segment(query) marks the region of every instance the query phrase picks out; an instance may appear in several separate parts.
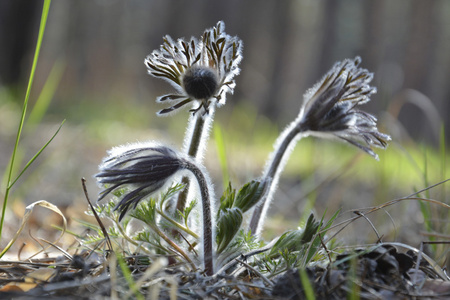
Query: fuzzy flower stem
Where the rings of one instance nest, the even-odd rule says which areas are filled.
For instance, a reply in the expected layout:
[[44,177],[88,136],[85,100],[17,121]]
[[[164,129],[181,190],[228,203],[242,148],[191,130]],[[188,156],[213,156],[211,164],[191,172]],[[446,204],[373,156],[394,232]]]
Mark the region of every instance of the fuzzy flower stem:
[[268,209],[269,205],[277,186],[281,172],[293,149],[298,140],[299,135],[303,130],[299,119],[297,119],[286,128],[276,144],[277,145],[271,155],[270,163],[267,164],[264,171],[262,181],[265,186],[261,199],[258,205],[254,210],[250,223],[250,229],[253,235],[258,236],[260,235],[262,228],[262,224]]
[[196,179],[199,185],[201,196],[202,201],[203,229],[203,245],[204,261],[205,273],[210,276],[214,274],[213,257],[213,249],[212,216],[211,203],[210,196],[211,198],[208,182],[202,171],[194,164],[188,161],[184,161],[186,169],[192,172]]
[[193,158],[197,158],[199,154],[202,155],[199,153],[200,145],[201,141],[204,134],[205,122],[205,117],[210,117],[208,116],[203,117],[198,114],[196,114],[194,129],[192,133],[188,150],[187,154]]
[[[190,122],[193,122],[193,129],[192,133],[186,131],[186,135],[185,140],[190,144],[186,144],[187,154],[197,160],[197,158],[203,155],[202,151],[198,151],[201,149],[201,142],[206,143],[205,138],[206,140],[208,134],[204,132],[206,127],[205,124],[205,118],[209,118],[212,119],[212,115],[203,117],[198,113],[191,117]],[[183,177],[182,182],[186,187],[178,196],[177,204],[176,208],[181,211],[184,211],[186,205],[189,189],[189,177]]]

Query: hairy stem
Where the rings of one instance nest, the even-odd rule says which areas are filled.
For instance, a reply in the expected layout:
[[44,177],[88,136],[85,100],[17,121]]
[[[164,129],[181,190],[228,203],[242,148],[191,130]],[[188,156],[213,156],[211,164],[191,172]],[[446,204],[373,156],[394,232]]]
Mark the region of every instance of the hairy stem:
[[[195,122],[187,152],[190,157],[196,158],[199,151],[199,146],[201,139],[205,122],[204,118],[197,112],[196,116],[191,118],[189,122]],[[186,207],[187,198],[189,190],[189,177],[183,177],[181,183],[185,185],[185,189],[179,194],[176,208],[181,211],[184,211],[185,205]],[[189,134],[188,132],[185,134]]]
[[299,137],[299,134],[304,131],[300,122],[300,118],[298,118],[288,126],[280,136],[275,145],[275,149],[271,154],[265,168],[263,175],[263,181],[266,185],[258,205],[255,208],[250,223],[250,229],[253,235],[258,236],[262,233],[261,232],[266,214],[279,180],[280,175]]
[[186,169],[192,172],[198,182],[201,195],[202,206],[203,224],[203,256],[205,269],[205,273],[210,276],[214,274],[213,255],[213,230],[212,223],[211,194],[208,183],[207,179],[201,170],[195,165],[189,161],[185,161]]
[[[207,115],[202,115],[200,111],[191,116],[189,120],[188,131],[186,132],[185,143],[185,147],[188,155],[193,158],[197,161],[201,162],[201,160],[209,135],[210,124],[211,124],[214,117],[215,108],[212,104]],[[189,178],[183,177],[181,183],[185,185],[185,189],[179,194],[176,208],[181,211],[184,211],[186,205],[189,188]]]

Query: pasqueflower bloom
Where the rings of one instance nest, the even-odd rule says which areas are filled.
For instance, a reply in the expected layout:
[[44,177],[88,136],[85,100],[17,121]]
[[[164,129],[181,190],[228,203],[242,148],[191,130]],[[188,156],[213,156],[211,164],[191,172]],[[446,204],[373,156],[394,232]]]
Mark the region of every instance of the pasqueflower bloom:
[[168,102],[171,106],[162,110],[157,114],[162,115],[172,112],[189,103],[196,103],[197,107],[190,110],[195,113],[203,108],[206,115],[211,104],[216,105],[221,105],[225,103],[227,93],[233,93],[235,85],[234,77],[239,74],[240,70],[238,66],[242,58],[242,41],[237,37],[232,37],[224,32],[225,26],[224,21],[219,21],[215,27],[206,30],[200,39],[193,37],[188,41],[182,38],[175,41],[169,36],[164,37],[164,41],[159,50],[155,50],[145,58],[145,63],[149,74],[166,80],[175,87],[177,93],[164,95],[157,98],[157,102],[163,103]]
[[370,146],[385,148],[390,138],[388,135],[379,132],[377,128],[377,119],[372,115],[363,111],[358,109],[359,105],[366,103],[370,100],[370,96],[376,92],[376,88],[369,85],[373,78],[373,74],[364,69],[358,67],[361,62],[360,56],[353,59],[347,59],[341,62],[336,63],[332,69],[312,88],[305,93],[299,117],[300,121],[298,125],[302,132],[307,132],[313,135],[331,137],[336,137],[352,144],[363,150],[378,160],[378,157]]
[[303,95],[303,102],[298,116],[283,132],[277,141],[265,167],[262,179],[265,188],[258,205],[255,209],[250,224],[250,228],[253,234],[259,235],[262,229],[262,225],[282,171],[289,157],[297,142],[303,137],[310,135],[328,138],[337,138],[347,142],[361,149],[378,160],[378,155],[372,150],[372,146],[386,148],[391,136],[379,132],[377,128],[377,119],[372,115],[358,109],[359,105],[366,103],[370,100],[370,96],[376,93],[376,88],[369,85],[373,78],[373,74],[360,67],[361,59],[357,57],[353,59],[347,59],[341,62],[337,62],[325,76]]

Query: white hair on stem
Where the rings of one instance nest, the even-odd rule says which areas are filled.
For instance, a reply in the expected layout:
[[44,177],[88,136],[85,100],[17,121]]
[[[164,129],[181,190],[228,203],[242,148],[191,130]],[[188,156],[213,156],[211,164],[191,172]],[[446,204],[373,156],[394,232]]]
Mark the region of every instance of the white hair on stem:
[[191,114],[189,118],[184,140],[183,145],[183,152],[194,158],[196,162],[202,163],[207,146],[215,112],[215,105],[211,105],[208,110],[208,113],[203,115],[199,112],[194,114]]
[[269,207],[273,198],[273,196],[277,188],[280,176],[289,158],[297,143],[306,134],[301,134],[301,128],[299,125],[300,121],[300,117],[299,117],[286,127],[274,144],[274,149],[271,153],[265,165],[262,177],[262,180],[265,185],[265,190],[259,204],[255,207],[252,218],[250,222],[250,227],[252,234],[258,237],[260,236],[267,213]]

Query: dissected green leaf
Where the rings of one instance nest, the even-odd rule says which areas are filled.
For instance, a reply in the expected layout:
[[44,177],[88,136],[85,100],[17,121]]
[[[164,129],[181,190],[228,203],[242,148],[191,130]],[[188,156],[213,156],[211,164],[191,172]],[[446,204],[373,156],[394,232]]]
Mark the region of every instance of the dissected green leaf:
[[305,224],[304,234],[302,238],[302,243],[306,243],[311,241],[313,237],[317,232],[320,227],[321,223],[321,222],[316,222],[313,214],[311,214],[307,221],[306,226]]
[[161,206],[162,206],[164,202],[174,196],[185,188],[185,185],[181,183],[179,183],[174,185],[173,185],[165,192],[161,194]]
[[197,202],[198,201],[194,200],[190,202],[185,208],[184,213],[184,217],[186,223],[187,221],[189,216],[194,207],[196,206]]
[[243,217],[241,210],[237,208],[231,208],[222,213],[218,221],[217,238],[217,253],[221,253],[233,239],[236,234],[239,230],[242,223]]
[[245,213],[259,201],[264,190],[265,185],[260,183],[262,182],[257,180],[253,180],[242,187],[238,193],[234,202],[234,206],[240,208],[244,214]]
[[131,214],[131,216],[142,221],[148,225],[151,226],[155,226],[156,224],[156,200],[152,198],[147,202],[142,202]]

